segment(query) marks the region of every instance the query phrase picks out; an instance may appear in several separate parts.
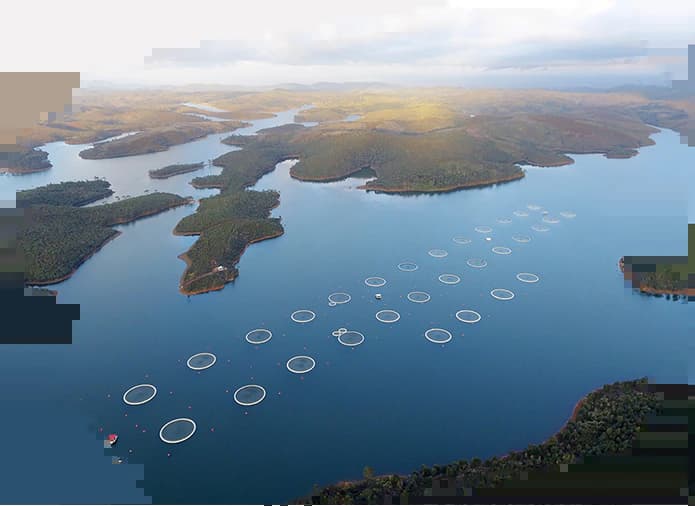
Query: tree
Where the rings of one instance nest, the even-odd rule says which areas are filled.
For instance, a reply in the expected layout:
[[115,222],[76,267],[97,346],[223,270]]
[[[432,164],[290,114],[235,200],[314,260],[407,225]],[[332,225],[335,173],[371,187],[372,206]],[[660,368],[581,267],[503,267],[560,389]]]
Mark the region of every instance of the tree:
[[365,466],[363,470],[363,477],[366,479],[370,479],[374,477],[374,473],[372,468],[369,466]]

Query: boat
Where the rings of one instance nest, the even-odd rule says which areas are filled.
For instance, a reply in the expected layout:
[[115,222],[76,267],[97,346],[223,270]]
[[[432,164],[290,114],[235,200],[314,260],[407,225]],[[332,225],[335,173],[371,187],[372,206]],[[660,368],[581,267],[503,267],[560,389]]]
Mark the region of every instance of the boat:
[[375,297],[377,300],[381,300],[382,298],[382,294],[378,293],[376,295],[375,293]]
[[112,446],[117,443],[118,437],[118,435],[114,433],[115,434],[109,434],[107,437],[106,442],[110,445],[108,446]]
[[486,239],[486,241],[490,241],[493,239],[490,237],[486,237],[485,241]]

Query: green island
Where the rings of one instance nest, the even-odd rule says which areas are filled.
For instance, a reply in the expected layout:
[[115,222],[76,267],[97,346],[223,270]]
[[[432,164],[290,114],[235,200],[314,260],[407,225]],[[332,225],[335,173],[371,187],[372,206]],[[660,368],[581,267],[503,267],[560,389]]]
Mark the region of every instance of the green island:
[[83,197],[92,198],[99,191],[104,192],[104,181],[84,181],[54,185],[49,189],[42,187],[22,192],[22,196],[18,198],[18,204],[24,208],[25,216],[18,234],[18,247],[24,256],[25,268],[24,278],[27,285],[53,284],[69,278],[79,266],[108,242],[120,234],[113,226],[126,223],[189,203],[190,199],[167,193],[152,193],[94,207],[80,207]]
[[47,205],[62,206],[82,206],[99,200],[108,197],[114,193],[109,182],[96,179],[87,181],[62,182],[58,184],[50,184],[32,189],[18,192],[16,197],[17,207],[25,207],[43,204]]
[[626,281],[630,281],[632,287],[643,293],[656,296],[664,296],[678,300],[683,296],[689,300],[695,300],[695,224],[688,224],[688,256],[678,257],[647,257],[629,256],[621,257],[618,264]]
[[150,170],[149,174],[152,179],[165,179],[177,175],[197,171],[205,166],[205,162],[197,162],[199,163],[169,165],[158,169]]
[[[653,454],[641,455],[637,448],[654,448],[658,441],[650,431],[658,431],[658,423],[675,423],[676,417],[686,421],[681,446],[670,447],[687,449],[687,401],[668,399],[643,377],[638,380],[618,382],[603,387],[587,395],[576,406],[570,419],[562,429],[543,443],[499,457],[463,460],[445,465],[424,466],[408,475],[388,475],[376,476],[370,467],[364,469],[362,480],[342,482],[321,488],[317,487],[310,496],[297,500],[294,504],[436,504],[446,498],[450,504],[453,496],[498,497],[499,502],[506,503],[504,499],[542,493],[555,498],[569,494],[576,501],[578,493],[589,496],[597,493],[595,479],[613,479],[623,494],[633,494],[635,480],[646,480],[645,491],[650,485],[677,494],[687,481],[687,454],[670,458],[669,462],[655,464]],[[656,477],[652,471],[658,466],[661,471],[674,473],[668,480],[665,475]],[[632,473],[633,481],[625,484],[625,473]],[[584,480],[590,480],[595,486],[586,486]]]
[[53,166],[48,159],[48,153],[42,150],[34,148],[22,148],[16,151],[0,153],[0,173],[6,172],[12,174],[25,174],[47,170]]

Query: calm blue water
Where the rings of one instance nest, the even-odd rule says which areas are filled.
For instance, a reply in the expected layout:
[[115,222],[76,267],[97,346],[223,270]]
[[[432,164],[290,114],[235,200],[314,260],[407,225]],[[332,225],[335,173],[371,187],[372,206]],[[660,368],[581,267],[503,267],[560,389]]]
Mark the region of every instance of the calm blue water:
[[[526,179],[495,187],[437,195],[411,196],[379,195],[354,189],[364,181],[352,179],[333,183],[303,183],[289,178],[289,160],[258,181],[257,189],[279,189],[282,203],[273,213],[283,218],[284,236],[251,246],[239,262],[240,277],[222,291],[187,299],[176,291],[184,263],[177,258],[195,239],[171,236],[171,230],[194,206],[179,208],[120,228],[124,233],[83,265],[71,279],[57,286],[60,303],[80,303],[82,318],[74,324],[73,346],[37,347],[5,346],[0,352],[0,396],[9,415],[0,422],[25,453],[41,454],[35,434],[21,423],[29,409],[48,427],[71,423],[74,429],[62,444],[93,448],[72,465],[92,470],[115,454],[144,466],[144,494],[157,502],[280,503],[310,492],[313,485],[360,477],[364,465],[372,466],[376,473],[407,473],[420,466],[505,453],[545,439],[563,426],[578,398],[602,384],[646,375],[660,382],[684,382],[687,375],[687,322],[692,321],[692,305],[641,296],[626,289],[616,263],[621,255],[687,255],[688,187],[695,155],[672,131],[655,134],[656,144],[629,160],[608,160],[598,155],[577,156],[573,166],[550,169],[528,168]],[[54,169],[36,175],[0,178],[1,198],[11,199],[14,189],[93,176],[107,177],[119,195],[137,195],[146,187],[202,197],[187,182],[204,171],[160,181],[148,180],[147,170],[168,164],[201,161],[231,149],[212,136],[162,153],[115,160],[85,161],[76,157],[81,147],[55,143],[47,146]],[[199,429],[189,441],[171,446],[159,441],[158,430],[168,419],[193,417]],[[127,388],[142,382],[155,384],[160,391],[152,403],[127,407],[120,398]],[[233,391],[249,382],[265,386],[268,395],[261,404],[246,408],[233,403]],[[144,500],[127,470],[141,467],[108,465],[114,488]],[[541,211],[528,211],[527,204],[538,204],[554,215],[569,209],[578,216],[547,225],[549,232],[533,232],[530,225],[541,223]],[[366,342],[354,349],[339,345],[330,333],[341,326],[364,333]],[[287,372],[284,362],[301,353],[316,358],[316,368],[302,377]],[[211,368],[197,373],[185,367],[187,358],[198,352],[214,352],[218,362]],[[246,343],[244,334],[261,326],[273,331],[273,340],[257,347]],[[423,333],[432,326],[448,329],[455,337],[443,346],[426,341]],[[473,325],[458,322],[453,315],[464,307],[479,311],[483,320]],[[300,308],[316,311],[317,319],[304,325],[292,322],[289,315]],[[396,309],[402,318],[390,326],[374,319],[378,309]],[[121,435],[116,449],[105,451],[101,446],[99,429]],[[350,303],[329,308],[326,296],[340,290],[353,295]],[[293,110],[276,119],[257,121],[247,132],[293,120]],[[517,295],[510,301],[497,301],[488,294],[494,288],[508,288]],[[424,305],[405,299],[410,290],[427,291],[433,299]],[[538,284],[524,284],[514,278],[517,272],[534,272],[542,278]],[[444,285],[436,279],[445,272],[462,276],[459,285]],[[364,285],[367,276],[382,276],[388,283],[377,290]],[[487,269],[472,269],[464,263],[475,256],[487,259]],[[417,272],[401,272],[395,266],[404,260],[418,263]],[[510,237],[517,232],[532,236],[530,244],[515,243]],[[449,251],[446,258],[433,258],[426,252],[435,248]],[[494,255],[492,246],[509,246],[512,255]],[[471,245],[454,244],[454,236],[470,237]],[[474,226],[492,226],[491,234],[475,233]],[[529,218],[513,216],[516,209],[527,209]],[[502,217],[512,218],[512,224],[498,224]],[[66,491],[62,502],[76,500]]]

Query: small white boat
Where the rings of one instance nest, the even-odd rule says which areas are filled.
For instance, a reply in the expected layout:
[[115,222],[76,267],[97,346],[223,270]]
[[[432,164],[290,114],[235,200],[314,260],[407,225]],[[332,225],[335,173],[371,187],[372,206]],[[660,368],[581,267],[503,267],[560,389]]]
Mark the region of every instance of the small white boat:
[[486,237],[485,240],[488,241],[492,241],[492,238],[490,237]]
[[378,293],[376,295],[375,293],[375,297],[377,300],[381,300],[382,298],[382,294]]

